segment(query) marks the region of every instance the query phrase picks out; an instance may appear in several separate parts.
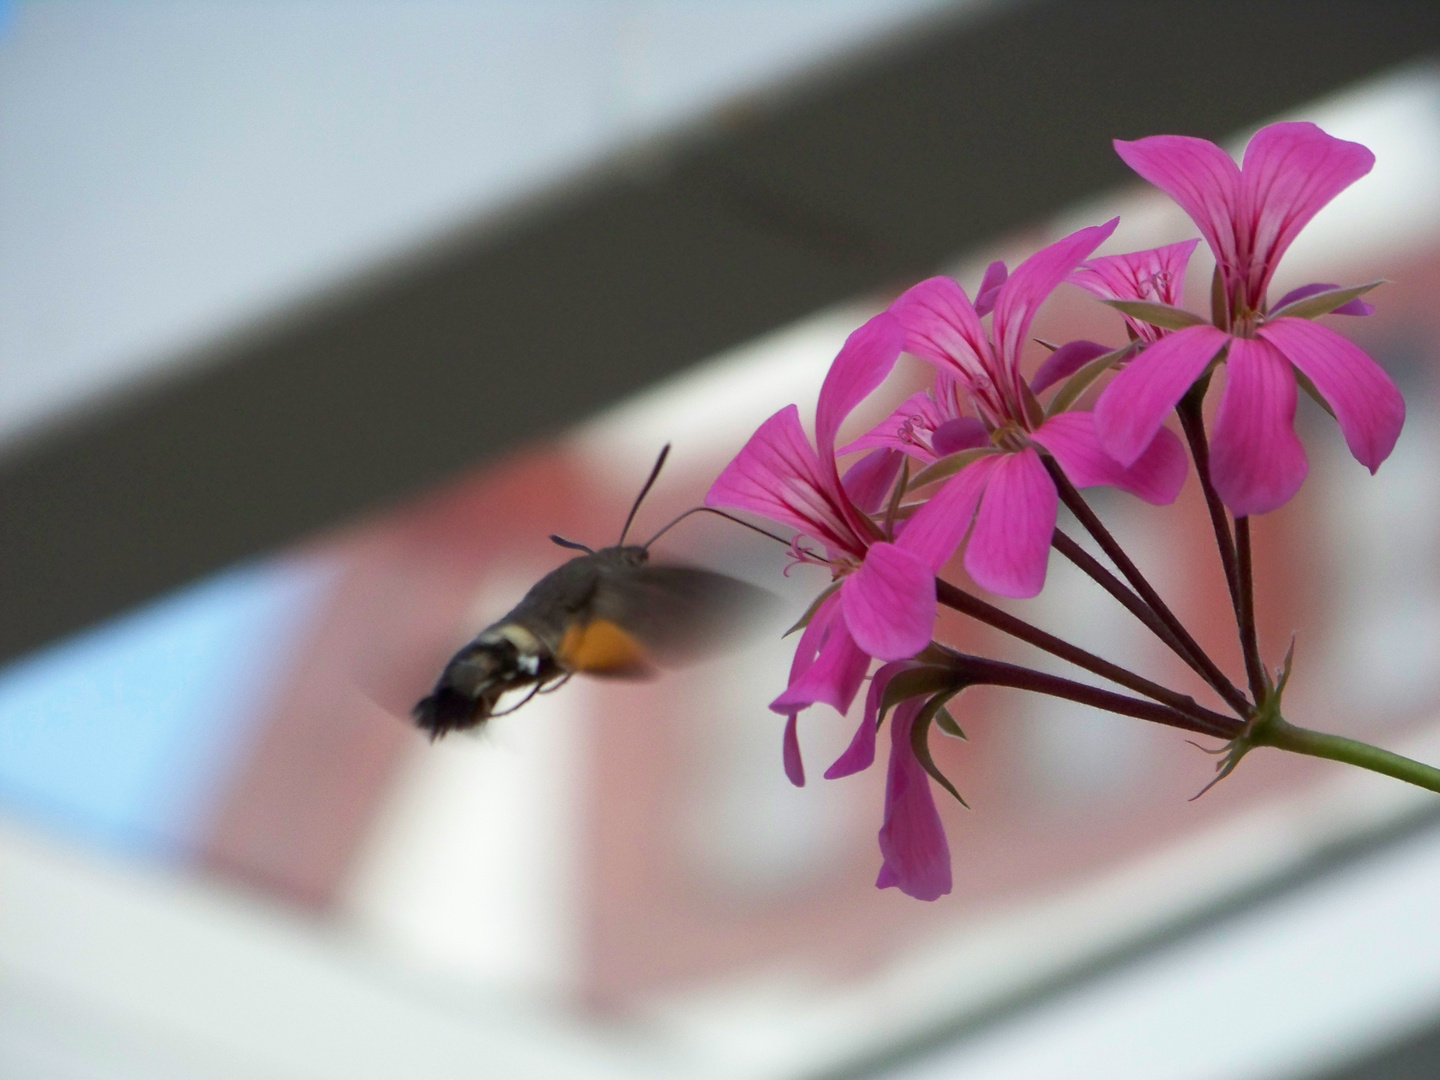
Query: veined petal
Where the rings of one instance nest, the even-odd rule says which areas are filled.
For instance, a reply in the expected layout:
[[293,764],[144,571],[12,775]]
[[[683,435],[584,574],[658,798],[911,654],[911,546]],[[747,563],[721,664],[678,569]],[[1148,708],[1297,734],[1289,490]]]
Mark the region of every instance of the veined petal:
[[1129,142],[1117,140],[1113,144],[1117,153],[1136,173],[1168,194],[1191,218],[1214,253],[1219,264],[1238,266],[1235,223],[1240,201],[1241,176],[1239,168],[1227,153],[1207,140],[1184,136],[1162,135]]
[[1001,361],[1009,370],[1014,371],[1019,360],[1020,350],[1031,322],[1038,309],[1060,283],[1113,232],[1119,221],[1118,216],[1103,225],[1083,228],[1036,252],[1019,265],[1000,288],[992,320],[993,339]]
[[860,568],[846,580],[840,591],[846,623],[859,649],[879,659],[894,661],[912,657],[930,644],[936,610],[936,592],[933,571],[916,555],[893,544],[881,542],[870,547]]
[[782,762],[787,777],[796,787],[803,787],[805,782],[804,767],[798,740],[797,722],[798,712],[793,711],[788,714],[782,741]]
[[1174,433],[1162,427],[1144,453],[1127,469],[1104,452],[1094,429],[1093,414],[1086,412],[1064,412],[1051,417],[1030,437],[1051,452],[1068,478],[1077,488],[1104,484],[1117,487],[1155,505],[1169,505],[1177,496],[1188,472],[1188,457],[1183,446]]
[[851,466],[842,479],[842,486],[852,502],[865,513],[876,513],[882,507],[902,464],[903,456],[898,450],[882,448],[871,452]]
[[990,263],[987,267],[978,290],[974,305],[976,313],[982,318],[993,309],[1000,289],[1009,274],[1006,265],[1001,259]]
[[958,283],[948,277],[932,277],[908,289],[890,305],[889,310],[900,320],[905,332],[904,350],[918,357],[955,370],[969,384],[978,376],[986,374],[990,356],[988,339],[973,306]]
[[1055,350],[1042,363],[1031,380],[1031,391],[1038,395],[1050,386],[1063,380],[1073,374],[1087,363],[1111,350],[1110,346],[1083,339],[1069,342]]
[[917,716],[924,706],[924,698],[911,698],[896,706],[891,721],[891,749],[887,779],[884,820],[878,836],[883,863],[876,887],[896,887],[916,899],[933,900],[952,891],[952,883],[949,848],[930,786],[929,776],[915,755],[911,742],[911,731]]
[[1002,459],[1001,454],[982,458],[966,466],[944,483],[904,525],[896,541],[897,546],[915,554],[934,572],[938,572],[950,558],[969,529],[978,503],[992,472]]
[[[1185,271],[1199,238],[1142,251],[1090,259],[1072,274],[1069,280],[1102,299],[1137,300],[1177,306],[1182,302]],[[1166,332],[1140,320],[1125,315],[1126,322],[1131,331],[1143,340],[1155,341]]]
[[769,705],[772,711],[787,714],[819,702],[830,705],[842,714],[849,709],[869,667],[870,656],[857,647],[842,617],[835,618],[814,662],[779,696]]
[[834,779],[854,774],[867,768],[874,762],[879,707],[884,691],[890,680],[896,674],[915,666],[907,660],[883,665],[874,673],[867,693],[864,714],[848,747],[824,774],[826,779]]
[[1334,412],[1348,446],[1355,458],[1374,472],[1392,451],[1405,419],[1405,402],[1394,382],[1363,350],[1330,328],[1309,320],[1283,317],[1265,325],[1258,334],[1276,346],[1285,357],[1309,378]]
[[1308,470],[1305,452],[1293,429],[1296,400],[1296,381],[1287,359],[1267,340],[1235,338],[1231,343],[1226,366],[1227,379],[1211,437],[1210,460],[1213,484],[1222,501],[1237,517],[1270,512],[1287,502],[1301,486]]
[[830,494],[830,483],[801,427],[797,407],[791,404],[767,419],[715,481],[705,496],[706,506],[747,509],[792,526],[837,550],[859,553],[859,545],[848,522]]
[[931,433],[949,418],[945,410],[929,392],[923,391],[911,396],[875,427],[838,451],[842,455],[860,450],[884,447],[896,449],[927,463],[933,462],[936,456],[930,442]]
[[881,383],[893,367],[904,344],[905,333],[899,321],[888,312],[881,312],[851,333],[832,363],[819,393],[816,414],[816,442],[821,460],[833,459],[836,435],[841,424],[851,411]]
[[1211,326],[1196,326],[1173,332],[1147,347],[1125,368],[1118,372],[1098,398],[1094,412],[1097,433],[1105,451],[1126,467],[1134,464],[1159,431],[1166,416],[1229,340],[1229,335]]
[[1038,594],[1043,587],[1056,517],[1058,497],[1054,484],[1033,447],[997,458],[976,517],[975,526],[965,551],[964,566],[978,585],[1001,595],[1024,599]]
[[1260,299],[1279,259],[1302,228],[1340,192],[1373,168],[1374,156],[1365,146],[1330,136],[1311,122],[1280,122],[1261,129],[1248,143],[1243,157],[1238,220],[1249,230],[1249,255],[1251,297]]

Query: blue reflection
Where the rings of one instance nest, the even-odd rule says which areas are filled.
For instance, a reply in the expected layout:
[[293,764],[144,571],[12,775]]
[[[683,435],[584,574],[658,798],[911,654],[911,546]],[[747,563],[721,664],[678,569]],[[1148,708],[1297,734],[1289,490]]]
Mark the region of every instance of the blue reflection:
[[327,576],[317,562],[291,559],[235,567],[21,660],[0,671],[0,807],[111,847],[159,855],[182,855],[201,835],[264,703]]

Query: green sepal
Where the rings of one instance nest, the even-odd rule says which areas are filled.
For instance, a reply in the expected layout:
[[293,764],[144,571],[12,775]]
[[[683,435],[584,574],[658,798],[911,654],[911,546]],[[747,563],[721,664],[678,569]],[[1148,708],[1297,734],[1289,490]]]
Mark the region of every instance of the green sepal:
[[806,627],[814,617],[820,607],[843,583],[843,578],[834,581],[823,590],[810,605],[798,621],[781,636],[786,637]]
[[887,537],[894,539],[894,524],[901,500],[908,489],[910,459],[908,455],[902,455],[901,469],[886,508],[883,531]]
[[968,805],[953,784],[938,768],[931,755],[928,743],[928,735],[929,729],[936,715],[950,698],[959,692],[958,688],[947,693],[937,694],[928,701],[917,716],[910,732],[911,745],[917,759],[928,774],[968,810]]
[[903,700],[948,690],[955,694],[960,688],[956,672],[949,668],[925,665],[898,672],[888,681],[882,694],[876,722],[883,719],[893,707]]
[[1306,374],[1291,364],[1291,369],[1299,385],[1309,397],[1313,400],[1334,419],[1335,415],[1333,408]]
[[967,737],[950,711],[947,705],[943,705],[936,714],[935,721],[937,727],[945,734],[966,741]]
[[1268,313],[1267,321],[1282,317],[1294,317],[1312,319],[1322,316],[1385,283],[1385,279],[1379,279],[1362,285],[1329,290],[1302,298]]
[[1083,365],[1063,383],[1046,408],[1044,413],[1047,418],[1067,410],[1076,402],[1086,389],[1098,379],[1100,375],[1122,359],[1135,348],[1132,342],[1095,358]]
[[1103,299],[1101,302],[1137,320],[1166,329],[1178,330],[1200,325],[1209,325],[1203,318],[1187,310],[1155,302],[1135,300]]
[[945,456],[923,469],[910,481],[909,490],[913,491],[931,483],[948,478],[980,458],[998,453],[998,448],[990,446],[967,449]]

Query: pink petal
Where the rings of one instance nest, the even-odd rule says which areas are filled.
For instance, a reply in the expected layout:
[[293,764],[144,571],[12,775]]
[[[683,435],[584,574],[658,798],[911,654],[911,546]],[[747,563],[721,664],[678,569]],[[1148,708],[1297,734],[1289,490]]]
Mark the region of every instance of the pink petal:
[[837,451],[841,455],[864,449],[886,447],[899,450],[928,464],[936,458],[930,447],[930,434],[950,417],[938,403],[929,392],[922,391],[910,397],[873,429]]
[[864,714],[848,747],[824,774],[826,779],[834,779],[854,774],[867,768],[874,762],[879,705],[886,687],[895,674],[916,666],[906,660],[883,665],[874,673],[866,698]]
[[1009,274],[1006,265],[1002,260],[996,260],[988,265],[978,290],[974,306],[976,312],[981,318],[993,309],[1000,289]]
[[904,351],[942,366],[949,366],[969,380],[984,375],[990,354],[988,339],[973,307],[958,283],[947,277],[933,277],[913,286],[892,302],[889,309],[900,320],[905,330]]
[[1112,234],[1118,223],[1118,217],[1102,225],[1083,228],[1040,250],[1020,264],[1001,287],[992,320],[993,338],[999,356],[1011,370],[1018,362],[1022,345],[1031,322],[1042,303],[1090,253]]
[[863,547],[855,538],[852,528],[830,494],[830,483],[801,427],[796,406],[789,405],[765,421],[715,481],[705,496],[705,505],[750,510],[799,529],[834,549],[859,554]]
[[1144,453],[1128,468],[1121,465],[1101,449],[1091,413],[1071,411],[1052,416],[1031,438],[1049,450],[1072,483],[1081,488],[1096,485],[1115,486],[1155,505],[1168,505],[1177,497],[1188,471],[1188,456],[1179,439],[1169,429],[1161,428]]
[[816,703],[828,704],[842,714],[848,711],[869,667],[870,657],[857,647],[842,618],[835,618],[815,660],[791,685],[771,703],[770,710],[781,713],[792,713]]
[[1249,232],[1250,249],[1239,254],[1249,257],[1251,295],[1257,301],[1262,295],[1277,262],[1302,228],[1340,192],[1372,169],[1375,157],[1365,146],[1331,137],[1311,122],[1281,122],[1262,128],[1248,143],[1243,159],[1238,218]]
[[873,451],[855,463],[846,473],[842,480],[842,486],[852,502],[865,513],[876,513],[882,507],[901,466],[904,457],[898,450],[881,448]]
[[821,460],[833,459],[835,439],[840,426],[849,413],[883,381],[893,367],[904,344],[904,331],[896,318],[887,312],[881,312],[850,334],[831,366],[819,394],[816,416],[816,442]]
[[1001,595],[1024,599],[1038,594],[1043,587],[1057,511],[1057,492],[1035,449],[1027,448],[1017,453],[1000,456],[991,473],[965,553],[964,566],[978,585]]
[[883,865],[876,886],[882,888],[894,886],[916,899],[933,900],[952,891],[952,883],[949,848],[930,786],[929,776],[915,755],[910,741],[913,724],[924,705],[924,698],[912,698],[896,706],[891,722],[891,749],[887,779],[884,820],[878,836]]
[[965,450],[978,448],[989,445],[991,441],[989,432],[982,421],[974,417],[958,417],[945,422],[935,429],[931,437],[931,444],[936,457],[945,456]]
[[1090,259],[1070,276],[1070,281],[1097,296],[1110,299],[1141,300],[1177,306],[1182,302],[1183,286],[1186,267],[1199,238],[1136,252]]
[[783,735],[782,754],[783,765],[787,777],[796,787],[803,787],[805,782],[804,768],[798,741],[797,722],[797,712],[789,712]]
[[1286,503],[1301,486],[1308,468],[1305,452],[1293,429],[1296,400],[1296,381],[1288,361],[1275,346],[1265,340],[1236,338],[1231,343],[1226,367],[1227,378],[1212,433],[1210,458],[1213,483],[1224,504],[1238,517],[1268,512]]
[[1096,428],[1104,450],[1123,465],[1133,465],[1149,446],[1170,411],[1230,339],[1225,333],[1211,326],[1195,326],[1171,333],[1145,348],[1138,357],[1116,375],[1098,398],[1094,412]]
[[1055,350],[1043,361],[1030,382],[1032,392],[1039,394],[1052,385],[1069,377],[1090,361],[1112,350],[1110,346],[1083,339],[1069,342]]
[[896,541],[897,546],[915,554],[934,572],[938,572],[950,558],[968,531],[978,503],[992,472],[1002,459],[1002,454],[981,458],[965,467],[943,484],[905,524]]
[[846,580],[840,591],[846,623],[858,647],[871,656],[884,660],[899,660],[911,657],[930,644],[936,610],[936,594],[933,571],[915,554],[887,542],[879,542],[870,547],[860,568]]
[[1261,328],[1259,335],[1276,346],[1285,357],[1309,378],[1334,412],[1351,453],[1373,473],[1392,451],[1405,419],[1405,402],[1394,382],[1363,350],[1326,326],[1306,319],[1282,317]]
[[[1270,307],[1270,311],[1276,311],[1295,301],[1324,292],[1338,289],[1340,285],[1332,283],[1311,283],[1291,290]],[[1358,297],[1334,309],[1329,314],[1352,316],[1367,316],[1373,314],[1375,310],[1374,305]]]
[[1117,153],[1136,173],[1168,194],[1190,216],[1222,265],[1238,266],[1235,236],[1235,221],[1240,201],[1241,171],[1227,153],[1207,140],[1183,136],[1161,135],[1128,142],[1117,140],[1113,144]]

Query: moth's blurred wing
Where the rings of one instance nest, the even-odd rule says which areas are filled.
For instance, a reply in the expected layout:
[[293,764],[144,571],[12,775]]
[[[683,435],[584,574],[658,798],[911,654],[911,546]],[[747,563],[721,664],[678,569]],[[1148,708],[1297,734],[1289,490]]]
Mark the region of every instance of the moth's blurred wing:
[[776,598],[765,590],[717,572],[677,565],[645,564],[602,577],[592,602],[591,619],[606,621],[621,629],[658,663],[669,666],[700,659],[732,644],[776,607]]
[[654,670],[650,651],[637,637],[617,622],[605,617],[595,617],[586,621],[576,620],[568,626],[555,653],[557,661],[568,671],[619,678],[644,678],[650,676]]

